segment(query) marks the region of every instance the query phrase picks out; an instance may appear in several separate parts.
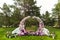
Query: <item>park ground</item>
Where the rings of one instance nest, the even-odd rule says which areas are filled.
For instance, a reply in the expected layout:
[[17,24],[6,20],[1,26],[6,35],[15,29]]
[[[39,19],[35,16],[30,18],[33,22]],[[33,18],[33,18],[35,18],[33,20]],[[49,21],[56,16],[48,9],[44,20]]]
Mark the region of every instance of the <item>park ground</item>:
[[52,39],[52,37],[44,36],[18,36],[15,38],[8,38],[6,37],[6,33],[7,31],[11,31],[15,29],[16,28],[0,28],[0,40],[60,40],[60,29],[51,27],[47,26],[49,27],[45,27],[51,32],[55,32],[56,37],[54,38],[56,39]]

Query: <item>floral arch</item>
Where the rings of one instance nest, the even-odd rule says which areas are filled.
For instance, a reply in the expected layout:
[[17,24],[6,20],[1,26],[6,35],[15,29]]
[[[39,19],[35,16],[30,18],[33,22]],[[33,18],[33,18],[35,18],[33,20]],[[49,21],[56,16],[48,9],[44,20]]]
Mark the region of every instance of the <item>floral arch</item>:
[[[25,29],[25,24],[24,24],[27,19],[31,18],[31,17],[31,16],[28,16],[24,18],[20,21],[19,27],[20,31],[22,31],[24,32],[19,34],[22,35],[26,35],[23,33],[27,33],[27,31]],[[39,27],[36,32],[32,33],[38,35],[38,31],[39,33],[41,29],[42,30],[43,27],[44,29],[44,24],[42,20],[38,17],[34,16],[33,15],[32,18],[35,19],[39,22]]]

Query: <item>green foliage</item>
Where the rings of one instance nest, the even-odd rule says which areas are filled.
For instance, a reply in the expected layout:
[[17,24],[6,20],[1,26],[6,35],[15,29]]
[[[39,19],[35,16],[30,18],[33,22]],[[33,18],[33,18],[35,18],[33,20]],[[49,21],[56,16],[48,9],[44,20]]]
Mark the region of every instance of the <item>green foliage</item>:
[[[53,26],[54,21],[50,16],[50,14],[47,10],[46,13],[42,15],[42,18],[45,20],[43,20],[45,25],[48,26]],[[52,20],[51,21],[51,19],[52,19]]]
[[34,16],[32,15],[40,17],[40,10],[39,12],[40,8],[39,10],[40,7],[38,7],[34,4],[36,4],[36,1],[32,0],[15,0],[15,4],[18,6],[22,6],[19,8],[24,8],[21,10],[25,11],[23,13],[24,16]]
[[[15,8],[15,5],[8,5],[5,3],[4,3],[2,8],[0,9],[4,12],[0,14],[0,19],[1,17],[0,23],[2,27],[2,25],[9,26],[16,26],[14,27],[18,26],[18,25],[20,21],[23,17],[20,13],[20,8],[19,10],[16,6]],[[10,10],[13,9],[13,11]]]
[[1,16],[2,18],[1,17],[2,22],[0,22],[4,24],[3,25],[9,26],[10,24],[9,25],[10,21],[9,19],[11,15],[10,12],[12,11],[10,9],[6,3],[4,3],[2,8],[1,9],[3,12]]
[[34,19],[30,18],[28,20],[27,19],[25,23],[27,28],[29,25],[30,27],[35,25],[36,26],[38,27],[38,21]]
[[56,27],[60,27],[60,3],[57,3],[54,9],[53,10],[53,17],[59,20],[56,21],[58,22],[58,26]]
[[[40,10],[41,6],[39,7],[38,7],[34,4],[36,4],[36,1],[32,0],[14,0],[14,4],[16,5],[8,5],[5,3],[4,3],[2,8],[0,9],[4,12],[2,13],[0,13],[0,26],[4,25],[5,26],[18,26],[19,22],[26,16],[37,16],[41,18]],[[45,25],[49,25],[50,26],[54,25],[55,19],[54,20],[51,16],[50,18],[50,14],[47,10],[46,13],[42,15],[43,20]],[[58,25],[60,25],[60,14],[59,10],[60,12],[60,4],[59,2],[53,10],[53,12],[54,16],[59,17],[58,19],[59,19],[57,22],[58,22]],[[30,26],[33,25],[38,26],[38,24],[37,20],[33,19],[29,18],[31,19],[26,20],[26,24],[25,22],[26,26]],[[13,12],[12,10],[13,8]],[[23,14],[22,12],[23,10]]]
[[[40,8],[39,10],[40,7],[38,7],[34,4],[36,4],[36,1],[32,0],[13,0],[15,1],[14,4],[16,5],[8,5],[5,3],[4,2],[3,7],[0,7],[0,9],[4,12],[0,13],[0,26],[9,26],[7,27],[12,26],[18,26],[19,22],[26,16],[36,16],[40,17],[40,11],[39,13]],[[29,19],[29,21],[26,21],[26,25],[30,26],[30,25],[37,25],[38,22],[35,20]],[[24,11],[23,13],[21,12]],[[26,9],[25,10],[25,8],[26,8]],[[28,10],[28,11],[27,12],[27,10]],[[31,24],[29,24],[29,23],[30,23]],[[35,23],[36,23],[37,24],[35,24]]]
[[[29,6],[27,7],[26,7],[28,11],[25,12],[25,15],[28,16],[28,15],[33,16],[38,16],[39,18],[40,14],[39,9],[40,11],[39,7],[38,7],[34,4],[37,3],[33,1],[35,0],[29,0],[31,1],[27,1]],[[26,2],[26,4],[27,4],[27,3]]]

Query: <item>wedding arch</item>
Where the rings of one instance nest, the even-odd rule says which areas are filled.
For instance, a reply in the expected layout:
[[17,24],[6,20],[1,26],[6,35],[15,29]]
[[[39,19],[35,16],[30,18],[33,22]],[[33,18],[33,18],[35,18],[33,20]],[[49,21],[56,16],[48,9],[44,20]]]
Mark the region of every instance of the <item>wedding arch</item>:
[[[38,17],[34,16],[30,17],[32,16],[28,16],[24,18],[20,21],[19,28],[21,32],[22,30],[25,34],[27,31],[25,29],[25,21],[30,18],[36,19],[39,23],[39,26],[35,33],[38,34],[39,31],[43,29],[41,28],[44,28],[44,24],[42,20]],[[22,35],[22,34],[23,33],[19,34]]]

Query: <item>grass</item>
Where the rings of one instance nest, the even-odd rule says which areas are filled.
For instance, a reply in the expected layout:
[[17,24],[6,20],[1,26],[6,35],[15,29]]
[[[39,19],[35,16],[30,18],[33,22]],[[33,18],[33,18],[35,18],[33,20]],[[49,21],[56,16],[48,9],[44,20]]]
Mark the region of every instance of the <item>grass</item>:
[[[0,40],[53,40],[52,38],[47,36],[18,36],[15,38],[8,38],[6,37],[6,33],[7,31],[11,31],[15,29],[16,28],[0,28]],[[58,40],[60,40],[60,29],[58,29],[51,27],[45,27],[48,28],[49,31],[51,32],[55,32],[57,36],[56,37],[54,40]]]

